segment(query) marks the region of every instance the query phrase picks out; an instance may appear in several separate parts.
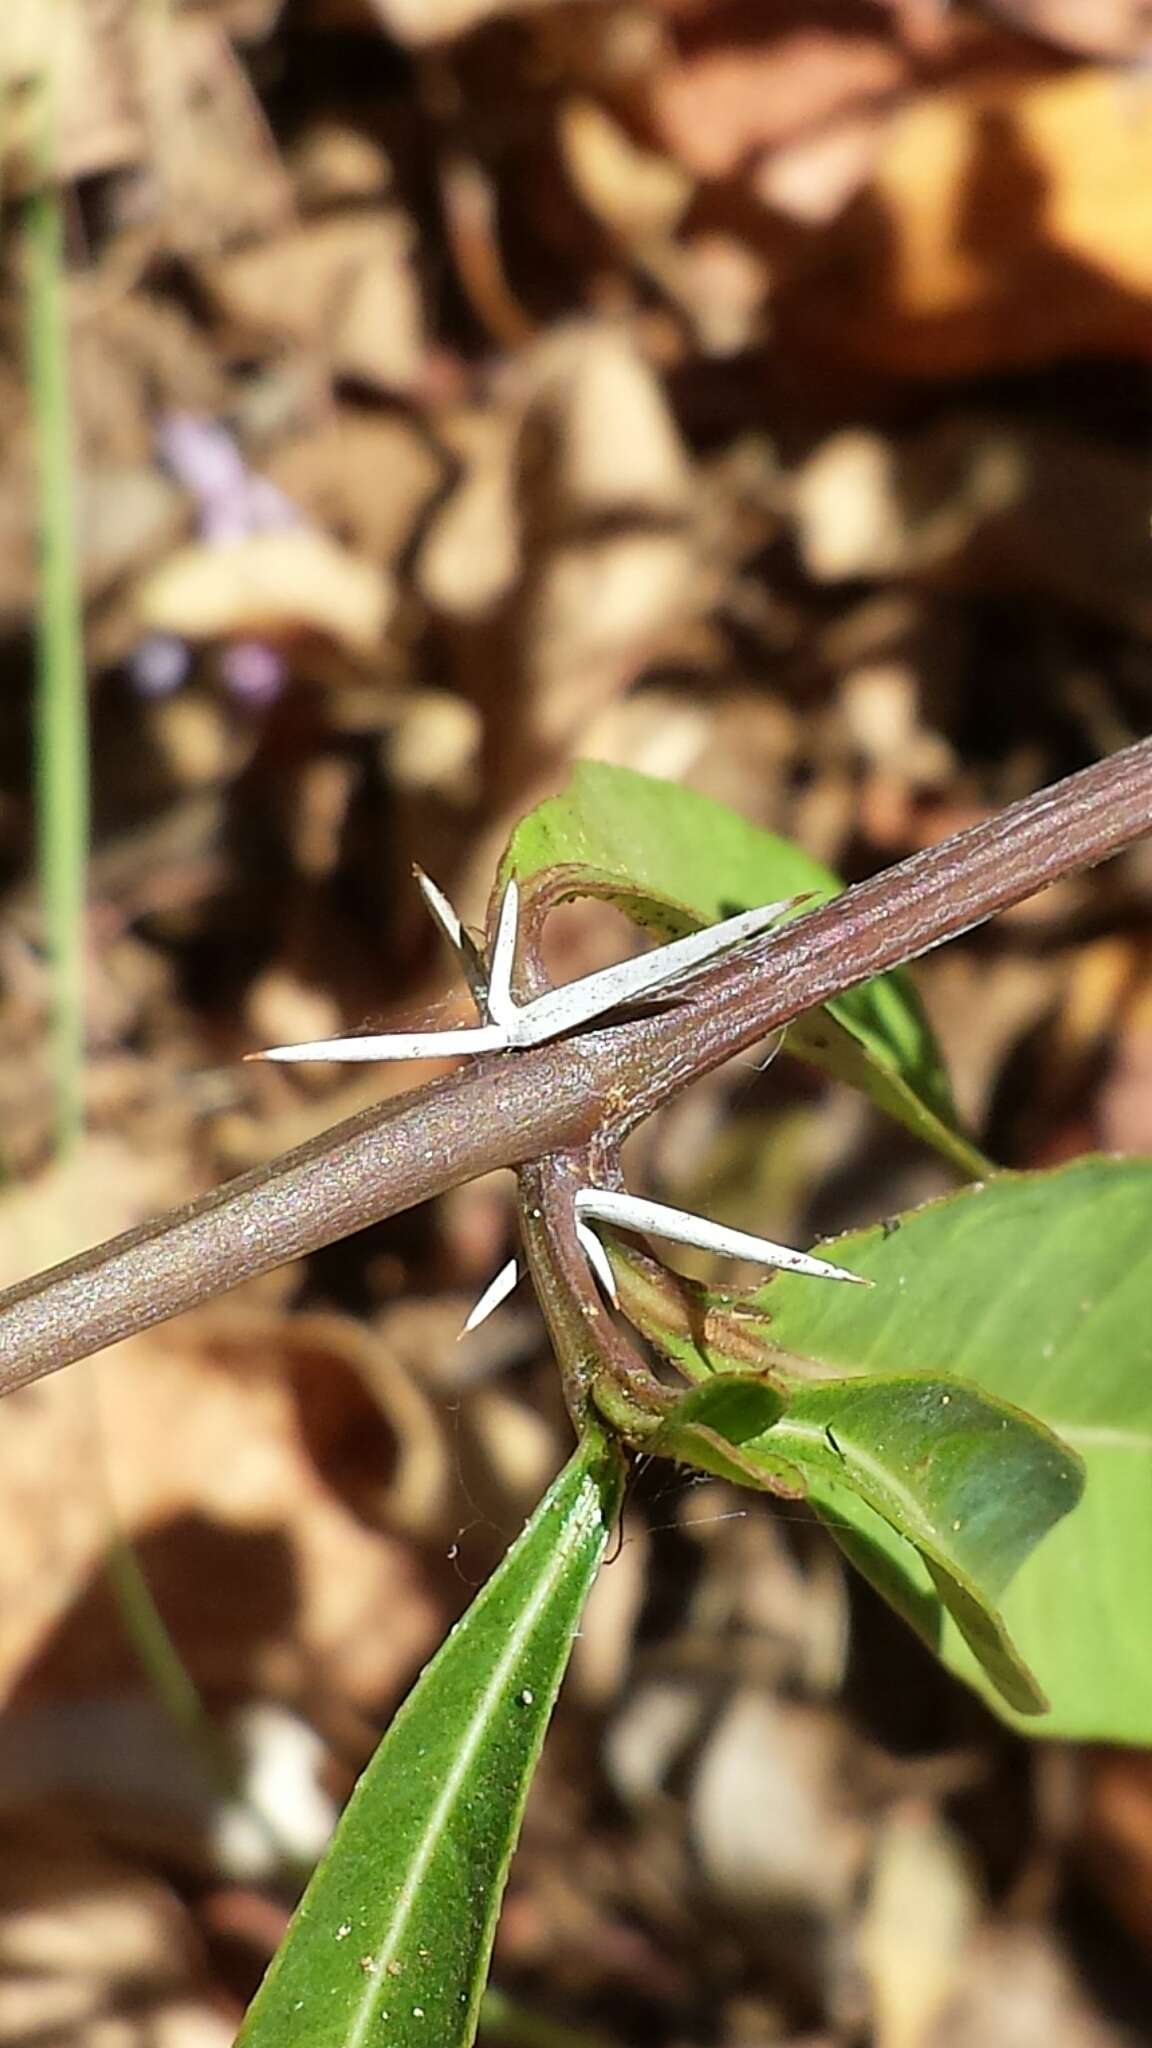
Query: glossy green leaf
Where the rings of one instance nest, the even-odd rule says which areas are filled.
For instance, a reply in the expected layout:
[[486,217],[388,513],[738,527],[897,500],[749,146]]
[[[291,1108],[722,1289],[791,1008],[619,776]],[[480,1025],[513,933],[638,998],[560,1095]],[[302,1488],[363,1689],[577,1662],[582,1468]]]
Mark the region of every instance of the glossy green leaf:
[[[577,763],[566,789],[523,818],[513,835],[502,870],[525,878],[548,868],[570,868],[569,896],[604,896],[663,941],[762,902],[808,894],[823,900],[842,891],[840,879],[804,851],[697,792],[605,763]],[[987,1163],[961,1132],[939,1052],[910,979],[895,971],[847,993],[788,1026],[787,1049],[867,1093],[878,1106],[944,1154],[966,1175],[986,1172]]]
[[[1152,1161],[1094,1158],[1047,1173],[1006,1174],[836,1243],[832,1256],[875,1281],[870,1291],[832,1288],[781,1273],[732,1311],[719,1297],[695,1298],[702,1346],[681,1330],[666,1346],[689,1372],[774,1364],[783,1377],[818,1366],[839,1375],[901,1373],[955,1376],[1039,1419],[1084,1460],[1087,1479],[1084,1501],[1022,1562],[999,1602],[1012,1641],[1050,1699],[1051,1711],[1035,1732],[1073,1738],[1152,1742],[1152,1641],[1148,1589],[1152,1582]],[[846,1548],[956,1672],[987,1694],[992,1690],[977,1657],[945,1609],[926,1566],[857,1490],[821,1486],[813,1496]],[[631,1260],[620,1266],[629,1313],[653,1321],[650,1282],[631,1287]]]
[[528,1788],[582,1609],[619,1507],[623,1467],[618,1450],[590,1437],[562,1472],[511,1551],[418,1681],[358,1785],[241,2030],[239,2048],[354,2048],[384,2040],[393,2048],[464,2048],[473,2041],[498,1908]]
[[807,1490],[801,1473],[782,1458],[773,1458],[766,1434],[780,1417],[784,1406],[783,1396],[767,1382],[744,1375],[715,1375],[684,1394],[645,1448],[651,1455],[665,1457],[736,1484],[756,1487],[786,1497],[801,1498]]
[[1017,1653],[995,1604],[1002,1590],[1041,1537],[1078,1502],[1084,1481],[1081,1461],[1033,1419],[957,1380],[909,1375],[794,1382],[784,1394],[758,1378],[720,1374],[703,1381],[684,1396],[648,1448],[731,1481],[781,1494],[802,1495],[827,1517],[842,1520],[846,1502],[861,1501],[917,1551],[955,1623],[1004,1699],[1023,1714],[1044,1711],[1044,1692]]
[[846,1493],[872,1510],[918,1553],[946,1610],[1003,1700],[1024,1714],[1043,1711],[1047,1703],[1043,1689],[1017,1651],[998,1607],[999,1596],[1038,1543],[1077,1503],[1084,1488],[1080,1459],[1033,1419],[953,1378],[871,1377],[798,1386],[764,1446],[774,1457],[786,1452],[808,1479],[809,1498],[827,1517],[835,1517]]

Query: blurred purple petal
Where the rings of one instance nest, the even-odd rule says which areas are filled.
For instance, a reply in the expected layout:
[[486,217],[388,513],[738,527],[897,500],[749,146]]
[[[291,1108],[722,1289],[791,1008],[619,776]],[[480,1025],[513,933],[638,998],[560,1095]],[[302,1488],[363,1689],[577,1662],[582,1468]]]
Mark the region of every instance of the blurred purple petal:
[[140,641],[128,659],[128,671],[135,688],[144,696],[157,698],[172,694],[185,680],[192,664],[192,653],[186,642],[173,635],[154,632]]
[[243,489],[247,474],[242,455],[226,428],[218,422],[191,414],[178,412],[164,415],[156,427],[156,443],[159,453],[178,481],[199,498],[224,498]]
[[234,641],[221,651],[220,672],[222,681],[230,693],[253,708],[262,708],[273,702],[284,687],[287,675],[286,664],[278,651],[266,643],[253,640]]
[[256,532],[282,529],[301,522],[297,507],[267,479],[250,472],[231,434],[221,423],[186,413],[165,414],[155,430],[158,452],[176,478],[196,498],[199,529],[202,537],[214,542],[226,542]]
[[299,525],[302,521],[300,511],[284,493],[268,479],[257,474],[250,474],[248,478],[247,498],[252,531],[271,531]]

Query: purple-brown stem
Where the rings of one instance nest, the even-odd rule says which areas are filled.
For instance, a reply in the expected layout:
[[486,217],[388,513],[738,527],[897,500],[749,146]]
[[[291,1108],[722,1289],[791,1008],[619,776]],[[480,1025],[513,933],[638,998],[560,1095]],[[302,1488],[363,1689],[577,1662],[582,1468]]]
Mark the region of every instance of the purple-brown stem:
[[1101,861],[1152,829],[1152,741],[1143,741],[888,870],[700,974],[686,999],[660,1012],[525,1052],[486,1058],[335,1127],[307,1144],[201,1198],[28,1280],[0,1297],[0,1392],[12,1390],[269,1270],[498,1166],[517,1166],[603,1138],[615,1142],[659,1104],[803,1011],[964,932],[1065,874]]

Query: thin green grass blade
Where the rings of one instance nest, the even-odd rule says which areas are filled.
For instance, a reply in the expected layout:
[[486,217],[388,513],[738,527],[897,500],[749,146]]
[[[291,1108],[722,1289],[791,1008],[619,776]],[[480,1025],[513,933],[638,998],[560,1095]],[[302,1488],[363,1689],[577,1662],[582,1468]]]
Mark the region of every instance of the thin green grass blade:
[[[54,95],[50,79],[35,87],[40,183],[25,203],[27,373],[37,460],[37,506],[40,572],[36,632],[37,662],[34,720],[37,858],[51,993],[50,1048],[56,1157],[62,1160],[75,1150],[83,1137],[85,1058],[85,918],[90,829],[89,717],[76,522],[75,437],[70,382],[64,202],[54,168]],[[126,1635],[160,1701],[210,1764],[223,1789],[231,1790],[232,1772],[204,1707],[156,1606],[141,1567],[109,1504],[110,1541],[106,1568]],[[93,1416],[98,1461],[103,1465],[99,1417]]]
[[84,1030],[84,911],[89,832],[88,717],[75,520],[75,469],[69,380],[63,202],[51,166],[51,92],[43,86],[44,143],[42,180],[25,204],[27,267],[27,362],[32,415],[37,452],[40,579],[37,626],[37,684],[35,706],[35,758],[38,859],[52,988],[51,1048],[57,1151],[64,1154],[78,1142],[83,1126]]

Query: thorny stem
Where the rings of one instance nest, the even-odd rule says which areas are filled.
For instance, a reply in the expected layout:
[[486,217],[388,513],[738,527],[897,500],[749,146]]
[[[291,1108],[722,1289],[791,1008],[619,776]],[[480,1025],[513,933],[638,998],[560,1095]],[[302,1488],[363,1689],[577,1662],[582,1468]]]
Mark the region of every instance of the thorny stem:
[[309,1143],[191,1203],[23,1283],[0,1298],[0,1392],[11,1390],[193,1306],[239,1283],[499,1166],[520,1166],[600,1137],[615,1144],[659,1104],[804,1011],[975,926],[1069,872],[1097,863],[1152,830],[1152,740],[1146,740],[913,857],[700,974],[689,997],[666,1010],[527,1051],[487,1058],[337,1126]]
[[601,1300],[576,1233],[575,1193],[580,1186],[604,1185],[605,1167],[592,1162],[599,1147],[579,1146],[523,1166],[518,1173],[521,1235],[533,1281],[556,1353],[568,1407],[578,1430],[591,1400],[620,1432],[633,1440],[653,1433],[674,1398],[654,1374]]

